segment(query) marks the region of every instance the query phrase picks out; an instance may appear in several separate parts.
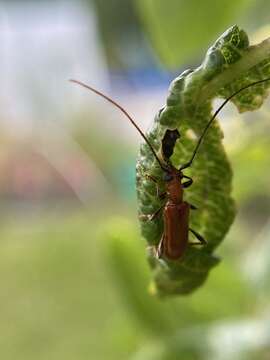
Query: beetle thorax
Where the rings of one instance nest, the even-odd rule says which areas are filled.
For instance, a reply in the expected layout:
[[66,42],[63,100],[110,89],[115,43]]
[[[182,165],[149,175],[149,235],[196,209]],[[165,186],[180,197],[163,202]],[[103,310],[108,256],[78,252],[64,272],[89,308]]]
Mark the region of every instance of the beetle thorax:
[[168,201],[174,204],[178,204],[182,202],[183,200],[183,190],[181,182],[182,174],[180,171],[175,168],[172,167],[165,176],[166,190],[168,198]]

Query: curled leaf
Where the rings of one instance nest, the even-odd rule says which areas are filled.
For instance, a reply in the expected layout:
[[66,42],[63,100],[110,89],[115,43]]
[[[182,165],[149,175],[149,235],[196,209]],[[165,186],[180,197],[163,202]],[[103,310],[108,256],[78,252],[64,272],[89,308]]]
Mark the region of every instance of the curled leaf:
[[[173,165],[177,167],[189,161],[199,138],[212,115],[212,102],[215,97],[227,98],[234,92],[252,82],[270,77],[270,38],[255,46],[249,46],[248,38],[245,32],[234,25],[226,31],[214,44],[208,51],[201,65],[196,70],[186,70],[171,83],[165,107],[156,116],[153,124],[147,136],[156,151],[160,153],[162,141],[167,130],[178,129],[181,138],[176,142],[173,154],[171,158]],[[190,216],[190,226],[202,235],[208,242],[207,246],[199,248],[189,247],[184,256],[177,261],[159,260],[150,252],[149,261],[153,271],[155,290],[159,295],[188,294],[200,286],[206,279],[210,269],[218,264],[219,260],[213,253],[215,249],[223,240],[233,221],[235,214],[234,202],[231,196],[232,184],[232,171],[222,144],[223,135],[216,119],[209,129],[191,168],[184,172],[194,180],[193,185],[185,191],[185,200],[199,208]],[[164,183],[162,179],[163,172],[146,143],[142,143],[137,163],[137,183],[138,205],[142,235],[150,246],[157,246],[163,233],[163,222],[162,211],[160,216],[151,221],[147,221],[145,215],[153,214],[164,202],[157,197],[156,184],[150,180],[148,175],[156,177],[159,182],[159,190],[165,190]],[[259,108],[268,94],[269,81],[249,88],[232,99],[240,112]]]

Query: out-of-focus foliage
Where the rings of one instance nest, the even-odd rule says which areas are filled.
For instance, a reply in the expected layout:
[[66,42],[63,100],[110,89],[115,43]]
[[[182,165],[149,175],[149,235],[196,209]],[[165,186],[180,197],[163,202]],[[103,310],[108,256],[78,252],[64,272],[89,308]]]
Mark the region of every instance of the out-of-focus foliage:
[[120,305],[113,283],[107,278],[102,250],[106,248],[97,237],[97,230],[102,226],[101,217],[91,213],[85,214],[79,210],[61,217],[54,215],[44,218],[35,217],[35,221],[30,224],[23,220],[7,220],[1,224],[0,264],[1,288],[1,320],[0,324],[1,336],[0,357],[7,360],[24,359],[49,359],[53,360],[66,359],[113,359],[126,358],[129,353],[135,350],[135,344],[142,341],[141,335],[135,326],[130,326],[130,322]]
[[[123,71],[131,68],[135,68],[142,65],[144,54],[145,56],[145,43],[142,31],[141,32],[140,22],[135,10],[135,5],[133,1],[117,0],[104,1],[102,0],[91,0],[91,6],[93,3],[98,15],[98,25],[100,30],[100,34],[107,57],[108,64],[112,69],[119,68]],[[137,48],[144,49],[143,51],[137,51]]]
[[[110,129],[100,128],[99,123],[94,124],[95,118],[104,117],[104,114],[96,114],[91,116],[92,125],[89,119],[89,117],[84,114],[82,116],[78,115],[80,119],[80,125],[76,124],[74,131],[74,138],[83,150],[99,167],[106,178],[110,181],[110,185],[121,195],[125,196],[127,202],[130,197],[135,197],[134,190],[134,179],[135,169],[129,165],[136,160],[133,147],[130,147],[128,143],[123,141],[119,142],[119,138],[122,134],[116,134],[116,136],[112,136]],[[109,124],[113,121],[109,116],[104,121]],[[117,119],[121,125],[121,119]],[[110,154],[110,156],[104,156],[104,154]]]
[[161,0],[136,0],[140,16],[151,39],[155,48],[163,61],[168,67],[175,68],[198,55],[213,39],[213,34],[217,34],[238,20],[239,14],[242,17],[249,8],[252,2],[251,0],[224,0],[220,1],[208,0],[200,2],[193,0],[171,0],[168,2]]

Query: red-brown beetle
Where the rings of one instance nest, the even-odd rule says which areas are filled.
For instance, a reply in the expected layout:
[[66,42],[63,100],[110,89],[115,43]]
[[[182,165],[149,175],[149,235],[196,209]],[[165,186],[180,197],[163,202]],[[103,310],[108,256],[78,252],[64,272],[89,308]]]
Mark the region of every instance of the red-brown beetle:
[[[164,230],[162,237],[156,250],[156,254],[158,258],[162,257],[172,260],[178,260],[183,256],[188,244],[195,245],[199,244],[203,245],[207,244],[203,237],[194,230],[189,227],[189,213],[191,208],[196,208],[183,200],[184,187],[185,189],[193,183],[191,178],[183,174],[183,170],[191,166],[197,152],[208,129],[220,111],[231,99],[242,91],[250,87],[270,80],[270,78],[266,79],[260,80],[247,85],[235,92],[223,102],[213,115],[207,124],[200,137],[189,162],[183,165],[178,169],[173,166],[168,159],[172,154],[176,140],[180,136],[177,130],[172,130],[173,135],[170,140],[170,133],[167,138],[162,140],[163,152],[163,158],[161,161],[150,142],[132,118],[125,109],[109,97],[97,90],[77,80],[71,80],[71,81],[84,87],[103,97],[122,111],[141,135],[148,145],[164,173],[165,189],[167,191],[159,196],[166,199],[165,204],[152,215],[147,216],[149,220],[153,220],[163,210]],[[189,231],[199,240],[195,243],[189,243],[189,239],[188,235]],[[146,176],[151,180],[157,183],[157,179],[151,176]],[[188,180],[183,182],[184,178]]]

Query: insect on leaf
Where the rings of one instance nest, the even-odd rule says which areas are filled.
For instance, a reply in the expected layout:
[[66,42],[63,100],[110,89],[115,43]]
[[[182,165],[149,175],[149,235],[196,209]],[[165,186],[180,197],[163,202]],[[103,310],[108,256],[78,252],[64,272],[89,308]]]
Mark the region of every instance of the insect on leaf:
[[[163,172],[146,143],[142,143],[137,163],[137,190],[140,221],[142,234],[149,246],[149,262],[153,272],[153,291],[161,296],[190,293],[203,284],[206,279],[210,269],[217,265],[220,261],[214,254],[216,247],[221,243],[233,222],[235,214],[235,205],[231,196],[232,184],[232,171],[222,143],[223,134],[216,119],[207,132],[191,168],[184,171],[185,174],[192,177],[194,181],[193,185],[185,191],[185,200],[199,208],[191,213],[190,227],[201,233],[208,243],[205,247],[193,247],[189,246],[185,254],[178,261],[160,260],[154,256],[154,249],[158,244],[163,234],[163,220],[162,213],[153,220],[145,220],[145,215],[153,214],[165,202],[157,197],[156,184],[149,179],[149,175],[159,180],[158,188],[164,191]],[[245,32],[234,25],[226,31],[209,49],[201,65],[193,71],[187,69],[171,83],[165,107],[156,115],[152,127],[146,135],[157,153],[161,153],[162,140],[167,130],[177,129],[181,137],[176,141],[171,160],[174,166],[178,168],[189,161],[200,136],[212,115],[212,102],[215,97],[227,98],[239,89],[251,83],[270,77],[270,38],[255,46],[249,46],[249,41]],[[265,82],[246,89],[232,99],[240,112],[258,109],[262,104],[268,93],[270,82]]]

